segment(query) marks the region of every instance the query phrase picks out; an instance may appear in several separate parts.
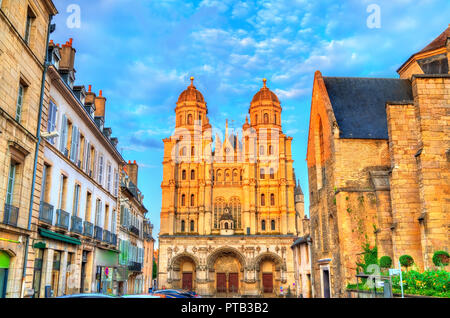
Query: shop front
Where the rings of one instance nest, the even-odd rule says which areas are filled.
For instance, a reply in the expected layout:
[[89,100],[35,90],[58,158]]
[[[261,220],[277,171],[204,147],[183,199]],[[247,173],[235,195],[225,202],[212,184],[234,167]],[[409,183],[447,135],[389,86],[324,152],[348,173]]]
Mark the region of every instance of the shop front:
[[118,253],[114,251],[100,248],[96,248],[95,253],[95,280],[94,278],[95,286],[95,292],[112,295],[117,295],[118,293],[117,273],[118,265]]
[[10,261],[10,256],[5,252],[0,250],[0,298],[5,298],[6,296],[6,289],[8,278],[8,273]]

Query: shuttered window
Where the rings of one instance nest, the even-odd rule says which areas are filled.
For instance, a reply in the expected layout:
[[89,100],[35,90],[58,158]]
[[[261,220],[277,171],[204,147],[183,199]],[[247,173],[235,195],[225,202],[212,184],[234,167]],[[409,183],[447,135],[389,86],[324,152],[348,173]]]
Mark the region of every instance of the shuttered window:
[[63,114],[61,124],[60,143],[60,151],[64,154],[66,148],[67,138],[67,118],[65,114]]

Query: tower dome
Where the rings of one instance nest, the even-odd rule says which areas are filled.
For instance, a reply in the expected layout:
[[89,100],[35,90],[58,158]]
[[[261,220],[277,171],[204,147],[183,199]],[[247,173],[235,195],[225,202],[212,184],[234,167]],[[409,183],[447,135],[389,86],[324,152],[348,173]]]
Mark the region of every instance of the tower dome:
[[266,85],[267,80],[264,77],[263,82],[263,86],[254,96],[252,100],[252,104],[265,101],[277,103],[279,104],[280,103],[278,98],[276,94],[271,91]]
[[205,103],[204,98],[200,91],[199,92],[193,84],[194,78],[195,77],[191,77],[190,79],[191,81],[191,85],[187,87],[187,89],[183,91],[180,95],[178,99],[178,103],[183,102],[196,102]]

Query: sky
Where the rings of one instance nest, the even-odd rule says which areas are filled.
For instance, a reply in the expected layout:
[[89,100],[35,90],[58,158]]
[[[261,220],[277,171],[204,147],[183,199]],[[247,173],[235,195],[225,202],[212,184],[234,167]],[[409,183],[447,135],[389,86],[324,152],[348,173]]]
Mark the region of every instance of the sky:
[[207,103],[210,123],[224,132],[226,118],[230,127],[240,128],[245,120],[252,97],[262,86],[262,79],[267,77],[267,86],[278,95],[283,108],[282,117],[282,131],[293,138],[292,149],[295,172],[305,195],[305,210],[308,215],[309,198],[306,154],[313,79],[315,70],[320,70],[324,76],[377,77],[398,77],[396,71],[401,64],[424,47],[446,29],[450,21],[450,0],[350,0],[346,1],[324,0],[220,0],[189,1],[182,0],[53,0],[59,12],[54,19],[57,28],[51,36],[55,43],[64,43],[71,37],[77,52],[75,61],[76,85],[91,85],[96,93],[101,89],[107,99],[105,125],[112,128],[113,135],[119,138],[118,148],[125,160],[136,160],[139,165],[138,186],[144,195],[144,204],[149,211],[148,216],[154,225],[154,238],[159,233],[161,200],[163,145],[162,139],[170,137],[175,127],[175,105],[179,95],[190,83],[189,78],[194,75],[196,88],[201,91]]

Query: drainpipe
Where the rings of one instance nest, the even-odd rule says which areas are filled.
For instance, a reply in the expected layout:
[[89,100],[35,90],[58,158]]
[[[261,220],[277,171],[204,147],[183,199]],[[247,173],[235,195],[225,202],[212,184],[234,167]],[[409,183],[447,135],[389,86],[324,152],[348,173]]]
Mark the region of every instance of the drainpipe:
[[315,294],[314,279],[314,275],[312,257],[312,241],[310,237],[308,237],[307,242],[308,244],[309,256],[311,275],[311,290],[312,298],[315,298]]
[[[50,35],[54,30],[51,23],[54,15],[50,14],[49,19],[47,33],[46,49],[45,53],[44,66],[41,85],[40,99],[38,117],[37,130],[36,135],[37,141],[35,150],[35,154],[33,170],[32,185],[30,199],[30,204],[28,222],[28,226],[27,228],[29,232],[31,229],[32,213],[33,209],[34,195],[37,167],[38,160],[39,148],[41,140],[41,130],[42,112],[44,99],[45,89],[45,85],[47,70],[49,65],[47,61],[48,57],[48,49],[49,45]],[[21,299],[24,295],[24,289],[27,266],[29,243],[30,237],[28,234],[25,248],[22,278],[21,293]]]

